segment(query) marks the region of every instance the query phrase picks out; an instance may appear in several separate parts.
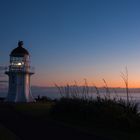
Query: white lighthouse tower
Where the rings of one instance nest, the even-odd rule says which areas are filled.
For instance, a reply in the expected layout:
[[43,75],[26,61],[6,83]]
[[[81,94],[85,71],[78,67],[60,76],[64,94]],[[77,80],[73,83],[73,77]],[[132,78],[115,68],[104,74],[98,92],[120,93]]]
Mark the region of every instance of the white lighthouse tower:
[[8,94],[6,100],[8,102],[33,102],[34,100],[31,94],[30,85],[30,78],[32,74],[34,74],[33,70],[30,65],[30,56],[28,51],[24,48],[23,47],[23,41],[19,41],[18,43],[18,47],[13,50],[10,55],[10,64],[8,68],[5,73],[6,74],[8,75],[9,79],[9,85]]

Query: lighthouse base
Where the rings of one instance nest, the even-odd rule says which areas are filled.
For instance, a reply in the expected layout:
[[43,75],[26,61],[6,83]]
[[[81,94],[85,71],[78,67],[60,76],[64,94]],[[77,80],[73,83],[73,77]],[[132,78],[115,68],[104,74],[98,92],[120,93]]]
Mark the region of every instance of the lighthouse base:
[[30,79],[31,73],[19,71],[18,72],[16,71],[11,71],[6,73],[9,77],[9,86],[8,93],[7,97],[5,101],[10,102],[33,102],[35,101],[31,93],[30,86]]
[[26,103],[31,102],[35,102],[34,98],[33,98],[30,94],[27,98],[25,94],[21,95],[23,96],[19,96],[20,92],[19,94],[17,93],[15,93],[9,92],[7,98],[6,97],[5,102],[15,102],[13,103],[20,102]]

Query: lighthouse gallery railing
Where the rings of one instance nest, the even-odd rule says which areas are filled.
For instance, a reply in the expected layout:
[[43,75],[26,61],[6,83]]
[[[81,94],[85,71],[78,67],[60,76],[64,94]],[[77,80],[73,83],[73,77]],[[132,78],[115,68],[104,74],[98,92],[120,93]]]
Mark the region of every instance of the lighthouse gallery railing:
[[35,68],[31,66],[24,66],[20,67],[14,66],[7,66],[9,67],[5,67],[5,71],[6,73],[11,72],[24,72],[27,73],[25,72],[34,73],[35,72]]

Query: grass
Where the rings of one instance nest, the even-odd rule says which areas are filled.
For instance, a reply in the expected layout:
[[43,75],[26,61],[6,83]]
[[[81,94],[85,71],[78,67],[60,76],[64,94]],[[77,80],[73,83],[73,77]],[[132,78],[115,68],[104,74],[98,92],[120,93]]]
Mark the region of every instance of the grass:
[[53,107],[51,106],[55,103],[51,102],[45,102],[47,103],[42,102],[44,103],[40,102],[36,102],[38,103],[33,103],[25,104],[27,103],[18,104],[14,105],[14,110],[19,113],[26,116],[33,117],[47,117],[49,113],[51,108]]
[[127,105],[123,100],[113,100],[105,98],[104,99],[100,98],[93,100],[87,100],[75,98],[62,98],[61,100],[57,101],[52,110],[52,116],[53,114],[54,118],[59,119],[63,121],[71,122],[76,123],[85,123],[91,127],[94,125],[99,126],[104,126],[118,128],[130,130],[131,129],[133,130],[139,128],[140,126],[140,119],[138,111],[137,112],[138,108],[137,104],[131,104]]
[[20,140],[15,134],[8,129],[2,125],[0,123],[0,140]]
[[[11,118],[13,116],[14,118],[18,116],[18,117],[24,119],[25,117],[25,121],[26,123],[26,119],[32,120],[34,122],[38,121],[42,122],[46,123],[45,122],[50,120],[59,122],[65,126],[71,128],[71,129],[80,130],[82,134],[82,132],[86,132],[90,134],[94,134],[98,136],[101,136],[105,138],[113,140],[124,139],[131,140],[136,139],[136,140],[140,139],[140,119],[138,111],[138,107],[137,104],[133,104],[131,103],[128,105],[125,101],[120,99],[118,101],[117,99],[101,98],[99,97],[95,99],[88,99],[84,97],[85,98],[68,97],[70,98],[64,97],[59,100],[48,100],[43,97],[43,101],[42,102],[42,98],[38,99],[36,103],[31,103],[27,104],[23,103],[17,104],[0,104],[1,108],[0,107],[0,111],[5,119],[9,117]],[[0,116],[0,120],[1,118],[3,116]]]
[[96,93],[96,98],[94,98],[89,94],[91,91],[91,87],[90,89],[85,79],[85,84],[82,88],[82,89],[77,86],[77,83],[73,86],[68,85],[64,87],[58,87],[60,86],[56,85],[62,97],[62,98],[56,102],[52,109],[51,114],[54,119],[67,123],[67,124],[82,128],[89,132],[104,136],[104,137],[114,139],[112,140],[125,139],[131,140],[136,139],[140,139],[140,117],[138,103],[132,101],[130,97],[129,98],[128,79],[128,73],[125,77],[125,73],[123,79],[124,80],[126,87],[126,95],[127,99],[125,100],[121,99],[120,97],[116,96],[112,98],[111,93],[106,81],[103,78],[103,81],[105,85],[105,89],[106,93],[104,97],[100,94],[100,89],[99,91],[98,87],[94,86]]

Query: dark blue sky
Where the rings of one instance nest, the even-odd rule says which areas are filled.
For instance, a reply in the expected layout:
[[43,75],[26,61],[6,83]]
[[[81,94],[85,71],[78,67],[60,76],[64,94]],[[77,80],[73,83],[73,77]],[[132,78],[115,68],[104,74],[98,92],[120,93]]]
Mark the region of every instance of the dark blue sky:
[[67,82],[71,83],[74,79],[80,82],[86,77],[90,83],[94,82],[98,85],[102,85],[101,79],[104,78],[108,81],[111,86],[121,86],[120,70],[121,72],[127,64],[131,82],[131,86],[138,86],[140,82],[140,77],[138,78],[140,71],[140,1],[136,0],[0,0],[0,64],[8,64],[10,51],[17,46],[18,40],[23,40],[25,48],[26,48],[31,52],[32,63],[36,68],[36,75],[33,76],[33,84],[46,86],[50,85],[54,82],[62,84]]

